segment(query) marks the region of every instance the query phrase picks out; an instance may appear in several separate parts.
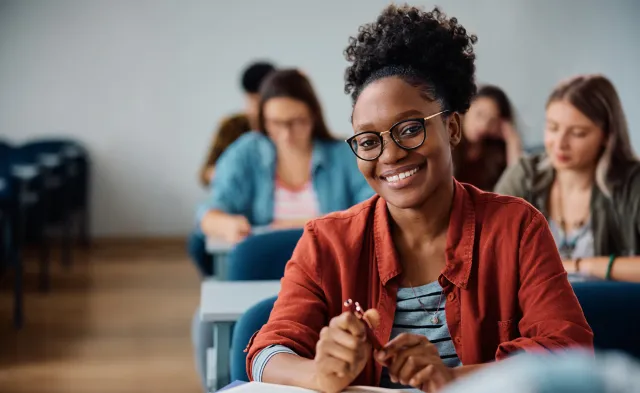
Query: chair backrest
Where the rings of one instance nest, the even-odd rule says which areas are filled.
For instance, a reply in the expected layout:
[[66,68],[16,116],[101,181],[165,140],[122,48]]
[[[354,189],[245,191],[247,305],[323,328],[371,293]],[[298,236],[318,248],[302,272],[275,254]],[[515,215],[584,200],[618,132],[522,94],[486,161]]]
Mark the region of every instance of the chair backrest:
[[230,369],[231,377],[231,381],[241,380],[242,381],[248,381],[246,366],[246,354],[244,351],[253,335],[267,322],[275,301],[277,297],[271,297],[258,303],[245,312],[235,324],[231,348]]
[[572,284],[575,293],[579,300],[586,318],[594,333],[594,344],[597,349],[604,350],[620,350],[640,359],[640,313],[637,309],[637,305],[640,304],[640,284],[605,281],[592,281],[588,282],[577,282]]
[[290,258],[302,234],[302,229],[294,229],[290,230],[281,230],[253,235],[249,237],[231,250],[226,259],[227,267],[227,279],[231,281],[264,280],[278,280],[282,278],[284,274],[284,269],[286,264]]

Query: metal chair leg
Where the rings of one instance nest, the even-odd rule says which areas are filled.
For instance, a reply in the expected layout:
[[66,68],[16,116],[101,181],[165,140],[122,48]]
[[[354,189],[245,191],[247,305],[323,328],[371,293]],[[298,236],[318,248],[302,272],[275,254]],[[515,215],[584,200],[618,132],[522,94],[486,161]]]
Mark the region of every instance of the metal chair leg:
[[50,273],[50,269],[49,246],[45,233],[44,226],[40,234],[39,257],[39,290],[42,292],[49,292],[51,287]]

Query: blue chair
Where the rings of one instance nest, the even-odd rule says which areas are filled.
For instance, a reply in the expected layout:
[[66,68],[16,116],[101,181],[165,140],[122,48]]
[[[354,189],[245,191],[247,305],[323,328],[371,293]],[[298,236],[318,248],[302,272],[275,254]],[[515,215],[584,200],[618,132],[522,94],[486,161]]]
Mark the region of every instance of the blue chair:
[[[43,202],[45,206],[43,217],[47,225],[57,225],[61,229],[62,263],[69,267],[72,262],[71,242],[72,236],[71,230],[74,225],[74,219],[79,217],[80,239],[84,244],[88,244],[88,199],[86,195],[88,188],[88,156],[84,148],[74,140],[60,139],[41,139],[27,142],[20,147],[20,154],[26,163],[38,165],[43,170],[44,185]],[[37,227],[38,224],[33,224],[29,227]]]
[[0,142],[0,279],[4,276],[7,269],[11,267],[14,269],[14,302],[13,317],[15,328],[21,328],[23,321],[23,301],[22,272],[22,260],[18,248],[17,240],[14,233],[17,222],[16,218],[17,208],[17,197],[10,166],[11,147],[7,144]]
[[250,236],[231,250],[226,259],[227,280],[232,281],[263,280],[277,280],[283,277],[285,267],[302,235],[303,229],[291,229],[264,233]]
[[[302,228],[301,229],[281,230],[252,235],[234,247],[225,260],[228,281],[245,281],[278,280],[283,277],[285,268],[303,232]],[[235,323],[231,332],[231,354],[230,363],[232,382],[236,374],[244,375],[244,359],[246,355],[242,351],[246,347],[250,335],[246,338],[247,327],[239,331]],[[238,370],[234,374],[234,369]]]
[[2,250],[0,262],[1,268],[0,274],[8,267],[14,268],[14,324],[17,329],[21,328],[24,320],[23,301],[23,270],[22,247],[25,241],[27,210],[29,205],[38,200],[41,180],[40,172],[33,166],[18,166],[22,163],[16,149],[5,143],[0,143],[0,229],[2,236],[1,246]]
[[248,381],[248,377],[246,367],[246,354],[244,351],[250,339],[268,320],[275,301],[278,297],[273,297],[264,300],[258,303],[245,312],[241,318],[236,323],[232,340],[230,366],[231,376],[231,381]]
[[594,346],[601,350],[619,350],[640,359],[640,315],[635,308],[640,302],[640,284],[609,281],[589,281],[585,282],[577,282],[572,284],[575,293],[583,309],[586,318],[594,333]]

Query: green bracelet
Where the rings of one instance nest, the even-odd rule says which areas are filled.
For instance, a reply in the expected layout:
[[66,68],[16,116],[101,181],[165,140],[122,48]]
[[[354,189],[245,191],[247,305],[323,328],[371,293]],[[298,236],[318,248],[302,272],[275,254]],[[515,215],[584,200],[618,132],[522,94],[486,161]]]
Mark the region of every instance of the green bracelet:
[[615,259],[615,255],[613,254],[611,254],[609,258],[609,259],[605,275],[605,280],[610,280],[611,278],[611,273],[613,264]]

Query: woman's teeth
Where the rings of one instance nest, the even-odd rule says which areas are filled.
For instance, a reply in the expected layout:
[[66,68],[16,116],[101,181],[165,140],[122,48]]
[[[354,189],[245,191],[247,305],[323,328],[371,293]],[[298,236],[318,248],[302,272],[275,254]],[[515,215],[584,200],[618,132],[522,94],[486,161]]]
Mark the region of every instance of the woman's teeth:
[[409,171],[408,171],[384,178],[386,181],[390,183],[394,183],[400,180],[404,179],[413,175],[420,169],[416,168]]

